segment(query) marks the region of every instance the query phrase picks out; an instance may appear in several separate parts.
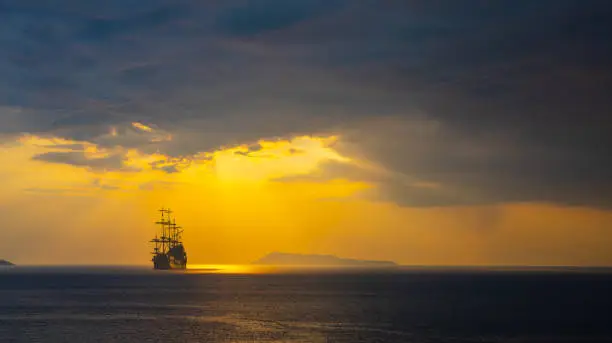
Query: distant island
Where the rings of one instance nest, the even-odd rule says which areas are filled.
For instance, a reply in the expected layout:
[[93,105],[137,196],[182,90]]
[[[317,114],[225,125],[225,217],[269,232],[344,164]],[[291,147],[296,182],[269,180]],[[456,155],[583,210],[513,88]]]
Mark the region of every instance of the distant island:
[[374,267],[388,267],[397,266],[396,262],[388,261],[380,261],[362,260],[342,258],[332,255],[300,254],[273,252],[253,262],[252,264],[269,265],[283,265],[306,266],[351,266]]
[[0,266],[14,266],[14,264],[6,260],[0,259]]

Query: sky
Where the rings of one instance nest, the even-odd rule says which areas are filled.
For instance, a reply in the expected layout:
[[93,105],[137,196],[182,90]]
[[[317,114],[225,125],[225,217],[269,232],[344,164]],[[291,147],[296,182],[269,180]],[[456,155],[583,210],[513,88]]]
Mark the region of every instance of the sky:
[[416,265],[612,265],[612,8],[607,0],[507,1],[232,0],[218,1],[172,0],[57,0],[1,0],[0,13],[0,257],[22,264],[148,264],[159,207],[170,207],[185,230],[184,239],[191,264],[249,263],[272,251],[331,254],[344,257],[387,260]]

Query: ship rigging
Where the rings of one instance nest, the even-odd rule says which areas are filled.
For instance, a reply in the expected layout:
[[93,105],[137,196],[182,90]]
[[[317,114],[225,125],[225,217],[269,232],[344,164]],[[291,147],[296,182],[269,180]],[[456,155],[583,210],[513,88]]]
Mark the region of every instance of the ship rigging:
[[176,221],[172,214],[172,210],[161,208],[161,220],[155,223],[160,226],[155,238],[150,241],[154,243],[152,263],[153,262],[154,269],[186,269],[187,261],[187,255],[182,240],[183,229],[176,225]]

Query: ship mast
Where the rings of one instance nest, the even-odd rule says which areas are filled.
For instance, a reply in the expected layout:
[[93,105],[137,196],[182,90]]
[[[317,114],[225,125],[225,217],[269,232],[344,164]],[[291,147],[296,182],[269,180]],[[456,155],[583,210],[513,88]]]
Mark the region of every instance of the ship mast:
[[176,220],[173,216],[173,211],[162,207],[159,211],[161,214],[161,219],[154,223],[161,226],[154,239],[150,240],[155,244],[153,251],[153,259],[155,269],[170,269],[179,268],[186,269],[187,256],[182,241],[182,235],[183,231],[181,227],[176,225]]
[[159,238],[157,237],[152,241],[156,243],[155,251],[163,254],[167,253],[170,247],[170,239],[169,237],[170,231],[169,227],[170,223],[169,218],[172,211],[169,209],[165,209],[163,208],[159,210],[161,213],[161,220],[155,223],[161,226],[161,237]]

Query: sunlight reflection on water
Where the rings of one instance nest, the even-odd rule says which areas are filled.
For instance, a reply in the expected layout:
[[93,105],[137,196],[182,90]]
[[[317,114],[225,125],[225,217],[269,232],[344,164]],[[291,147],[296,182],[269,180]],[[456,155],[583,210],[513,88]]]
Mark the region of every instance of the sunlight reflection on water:
[[298,273],[310,273],[314,271],[318,272],[333,271],[339,271],[341,268],[327,267],[301,266],[294,266],[258,265],[223,264],[222,264],[194,264],[190,265],[189,264],[187,269],[189,273],[194,273],[203,274],[207,273],[224,274],[275,274]]
[[331,273],[336,274],[343,273],[366,272],[395,272],[405,270],[401,267],[385,267],[369,268],[349,266],[314,266],[292,265],[262,265],[216,264],[190,264],[187,268],[188,273],[204,274],[208,273],[219,274],[288,274]]
[[256,274],[264,272],[257,267],[259,266],[243,265],[215,264],[214,264],[192,264],[188,265],[187,269],[189,273],[209,273],[232,274]]

